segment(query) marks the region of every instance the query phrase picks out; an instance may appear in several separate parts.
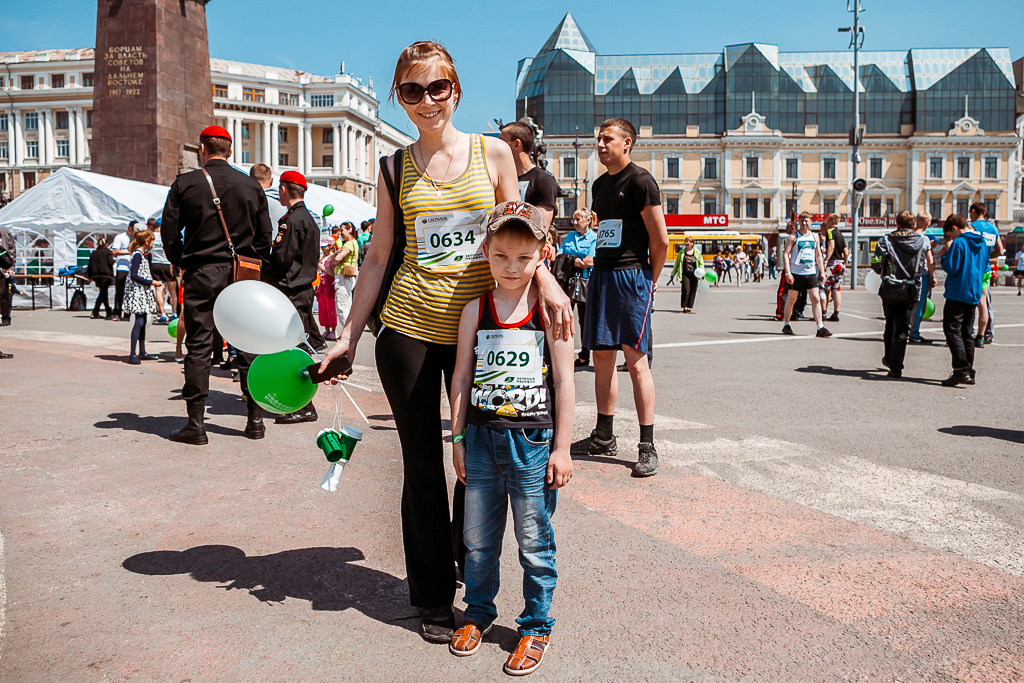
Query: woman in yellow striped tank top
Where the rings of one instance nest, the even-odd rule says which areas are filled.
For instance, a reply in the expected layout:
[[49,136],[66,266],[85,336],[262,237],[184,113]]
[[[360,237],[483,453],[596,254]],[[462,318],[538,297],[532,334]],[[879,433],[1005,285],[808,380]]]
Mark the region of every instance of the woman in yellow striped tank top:
[[[462,93],[452,58],[440,44],[420,41],[406,49],[399,58],[391,90],[419,131],[418,140],[403,152],[399,201],[404,217],[406,252],[381,316],[384,326],[375,345],[376,367],[393,413],[403,454],[404,483],[401,514],[411,603],[421,609],[423,638],[448,643],[455,625],[452,605],[456,588],[455,566],[464,564],[465,550],[462,535],[465,486],[456,481],[453,509],[450,517],[440,414],[441,382],[449,393],[456,354],[458,322],[464,305],[495,286],[481,249],[488,213],[499,202],[520,201],[518,180],[510,148],[502,141],[459,132],[450,121]],[[351,358],[377,298],[394,238],[394,211],[382,174],[378,180],[378,210],[373,237],[361,270],[349,318],[323,365],[347,352]],[[547,269],[537,270],[545,318],[555,322],[555,332],[568,338],[572,328],[570,302]],[[394,156],[384,160],[388,174],[394,178]]]

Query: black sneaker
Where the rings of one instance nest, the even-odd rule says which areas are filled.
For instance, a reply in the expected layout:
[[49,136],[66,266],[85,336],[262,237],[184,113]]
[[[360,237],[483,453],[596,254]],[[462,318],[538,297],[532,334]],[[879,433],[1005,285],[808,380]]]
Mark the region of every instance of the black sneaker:
[[421,616],[421,636],[429,642],[444,643],[450,643],[455,629],[455,618],[451,606],[423,610]]
[[783,336],[784,335],[791,335],[789,336],[795,335],[790,325],[788,324],[784,324],[782,331]]
[[975,348],[978,349],[984,348],[985,344],[985,341],[983,337],[976,337],[975,340]]
[[832,336],[832,334],[827,328],[821,327],[816,331],[816,337],[821,338],[827,338]]
[[598,438],[596,430],[593,430],[590,437],[572,443],[570,449],[570,455],[608,456],[613,457],[617,455],[617,438],[613,435],[609,440],[603,440]]
[[633,477],[649,477],[656,474],[659,462],[657,452],[653,443],[645,442],[641,442],[638,447],[638,461],[634,466],[631,473]]
[[838,322],[839,320],[839,316],[838,312],[834,312],[832,315],[827,318],[826,317],[826,321],[833,322]]
[[902,378],[902,372],[900,371],[890,369],[887,373],[886,377],[894,379],[898,379]]
[[924,343],[924,339],[920,337],[914,337],[912,336],[908,338],[909,343],[914,344],[920,344]]

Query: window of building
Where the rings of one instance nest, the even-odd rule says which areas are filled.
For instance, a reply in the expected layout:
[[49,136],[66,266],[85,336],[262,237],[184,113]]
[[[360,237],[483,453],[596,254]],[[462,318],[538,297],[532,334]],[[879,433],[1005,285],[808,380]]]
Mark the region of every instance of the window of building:
[[66,140],[56,140],[56,156],[65,158],[69,157],[69,141],[65,139]]
[[746,198],[746,218],[758,218],[758,200],[755,196],[755,198]]
[[66,111],[59,111],[55,113],[54,120],[55,128],[59,130],[65,130],[69,128],[69,113]]
[[330,127],[322,129],[322,143],[333,143],[333,127]]
[[667,158],[667,172],[666,174],[668,178],[680,178],[680,166],[678,158]]
[[65,88],[65,74],[52,74],[51,77],[51,88]]
[[746,170],[746,177],[751,178],[755,178],[759,177],[759,163],[760,159],[757,157],[747,157],[745,166]]
[[334,159],[334,155],[332,154],[330,155],[323,155],[321,167],[333,167]]
[[82,73],[82,87],[94,87],[94,73]]
[[894,210],[894,199],[886,199],[886,214],[890,216],[894,215],[895,211]]
[[241,163],[246,164],[250,163],[250,152],[246,150],[242,150],[241,157]]
[[242,95],[243,93],[243,101],[263,103],[265,100],[265,92],[263,89],[249,88],[243,88]]
[[929,178],[943,178],[943,160],[937,156],[929,159]]
[[279,153],[279,157],[278,161],[279,165],[284,166],[289,166],[289,154],[285,153]]
[[665,204],[665,213],[674,215],[679,213],[679,197],[666,197]]
[[957,157],[957,178],[970,178],[970,163],[971,161],[969,157]]
[[30,76],[20,76],[20,86],[22,90],[34,89],[35,82],[33,76],[29,75]]
[[772,202],[771,198],[764,198],[762,203],[763,213],[763,218],[770,218],[772,213]]
[[823,199],[822,205],[823,213],[830,214],[835,213],[836,207],[836,201],[834,197],[828,197]]
[[733,218],[741,218],[741,198],[733,198]]
[[23,190],[31,189],[36,183],[36,176],[35,172],[23,172]]
[[983,201],[986,207],[990,220],[995,220],[997,213],[997,198],[984,198]]
[[576,159],[573,157],[562,157],[562,176],[571,178],[576,176]]
[[879,179],[883,177],[883,164],[881,158],[873,158],[869,160],[869,177]]
[[718,214],[717,199],[712,197],[705,197],[703,200],[703,213],[709,215]]
[[832,158],[827,158],[823,160],[823,178],[830,179],[836,179],[836,159]]
[[330,107],[334,106],[334,101],[335,99],[334,94],[314,94],[310,96],[310,107]]
[[38,141],[26,141],[26,158],[39,158],[39,145]]
[[868,204],[868,216],[873,217],[879,217],[881,214],[881,198],[873,198],[875,197],[869,199]]
[[942,202],[940,198],[929,198],[929,213],[935,217],[939,217],[943,215],[943,211]]
[[241,139],[250,139],[250,124],[246,123],[241,123]]
[[9,159],[9,150],[8,143],[4,142],[0,142],[0,159]]
[[278,142],[288,142],[288,128],[285,126],[279,126],[278,133]]
[[575,212],[577,208],[577,197],[564,197],[562,200],[562,214],[566,216],[572,216]]
[[4,89],[5,87],[5,78],[1,76],[0,77],[0,89]]
[[24,116],[24,124],[25,130],[38,130],[38,112],[26,112]]
[[0,132],[8,130],[8,115],[5,113],[0,113]]
[[92,121],[93,113],[91,109],[85,111],[86,117],[86,127],[91,129],[92,125]]
[[956,213],[964,216],[968,216],[969,203],[969,199],[959,199],[959,197],[956,201]]
[[993,179],[998,177],[998,158],[994,157],[986,157],[984,160],[984,177],[988,179]]
[[286,106],[299,106],[299,95],[296,93],[279,93],[279,104]]
[[786,217],[792,217],[797,211],[797,201],[791,197],[790,197],[785,200],[786,202]]
[[786,178],[795,179],[799,177],[798,172],[798,159],[785,159],[785,168]]
[[703,175],[704,179],[711,180],[717,179],[717,159],[709,157],[704,159],[704,173]]
[[213,96],[216,98],[228,98],[228,86],[225,84],[221,84],[213,83]]

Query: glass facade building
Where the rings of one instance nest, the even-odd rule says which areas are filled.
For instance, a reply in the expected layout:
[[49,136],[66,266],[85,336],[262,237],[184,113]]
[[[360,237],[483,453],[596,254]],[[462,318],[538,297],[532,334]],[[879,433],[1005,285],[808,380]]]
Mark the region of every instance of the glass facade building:
[[[530,116],[550,135],[589,134],[602,120],[612,117],[626,118],[638,128],[649,126],[653,135],[685,135],[695,127],[698,133],[720,135],[741,125],[741,117],[750,112],[754,101],[767,126],[786,135],[803,134],[811,126],[818,135],[846,134],[852,125],[854,75],[852,52],[782,53],[777,46],[753,43],[728,46],[716,54],[601,55],[568,13],[535,57],[518,63],[516,117]],[[1013,67],[1008,49],[979,48],[975,49],[919,49],[860,53],[862,120],[868,134],[900,135],[949,131],[951,124],[965,114],[965,100],[983,130],[1011,132],[1015,128]]]

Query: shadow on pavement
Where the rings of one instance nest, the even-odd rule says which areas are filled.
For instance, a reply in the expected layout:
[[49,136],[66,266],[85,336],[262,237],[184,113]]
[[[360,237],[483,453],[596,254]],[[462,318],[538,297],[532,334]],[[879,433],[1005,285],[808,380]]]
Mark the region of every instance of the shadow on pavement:
[[[393,414],[382,414],[378,415],[372,415],[366,416],[369,420],[374,421],[393,422],[394,418]],[[397,431],[397,427],[386,425],[371,425],[371,429],[378,431]]]
[[[380,570],[354,563],[366,559],[360,549],[349,547],[319,547],[290,550],[263,556],[248,557],[240,548],[224,545],[206,545],[179,551],[157,551],[141,553],[128,558],[122,563],[124,569],[137,574],[156,576],[187,574],[195,581],[220,583],[223,590],[244,590],[262,603],[282,603],[288,598],[307,601],[315,611],[338,611],[354,609],[379,622],[419,633],[419,622],[408,602],[407,582]],[[516,631],[496,624],[489,638],[511,652],[518,640]]]
[[813,365],[794,369],[797,372],[830,375],[831,376],[848,377],[871,381],[902,382],[915,383],[941,387],[940,381],[922,378],[909,377],[905,376],[899,379],[889,378],[885,375],[886,370],[867,370],[834,368],[829,366]]
[[995,428],[973,425],[958,425],[955,426],[937,429],[939,432],[952,435],[974,437],[986,437],[1015,443],[1024,444],[1024,431]]
[[628,469],[632,469],[634,463],[618,457],[583,455],[572,455],[573,461],[583,461],[625,466]]
[[[95,423],[94,427],[101,429],[118,429],[154,435],[167,438],[170,432],[185,425],[186,418],[184,414],[177,416],[149,416],[145,417],[130,413],[113,413],[108,415],[109,421],[102,421]],[[232,429],[220,426],[207,421],[205,425],[207,431],[211,433],[232,436],[244,436],[243,429]]]

